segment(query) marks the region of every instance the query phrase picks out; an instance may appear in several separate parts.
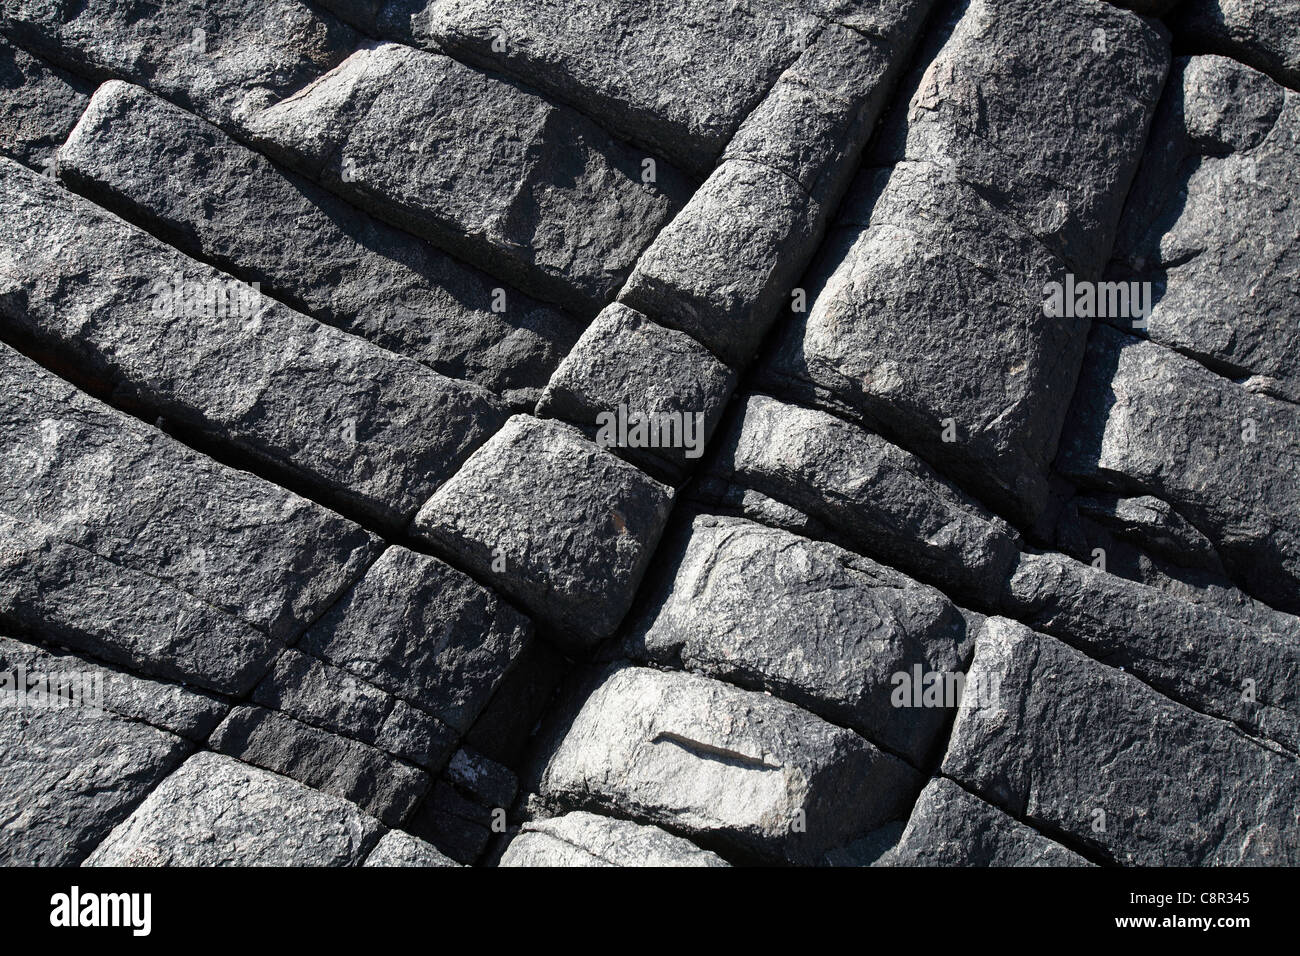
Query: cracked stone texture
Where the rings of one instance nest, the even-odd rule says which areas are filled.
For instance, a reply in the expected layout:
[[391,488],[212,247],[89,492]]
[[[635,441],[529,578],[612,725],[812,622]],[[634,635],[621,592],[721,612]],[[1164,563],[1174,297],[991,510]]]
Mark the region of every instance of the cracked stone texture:
[[31,0],[7,0],[0,8],[0,30],[70,71],[97,82],[113,78],[146,83],[154,91],[222,126],[234,128],[258,111],[291,94],[343,60],[360,42],[356,32],[333,17],[294,0],[87,0],[73,4]]
[[1293,89],[1300,88],[1300,36],[1295,28],[1300,16],[1300,3],[1295,0],[1184,0],[1173,14],[1172,25],[1177,37],[1200,52],[1217,53],[1232,57],[1267,73]]
[[1300,337],[1295,336],[1295,303],[1300,294],[1300,142],[1300,95],[1241,64],[1216,55],[1180,59],[1173,70],[1151,136],[1168,146],[1148,154],[1135,182],[1111,270],[1119,280],[1152,282],[1154,305],[1143,334],[1232,378],[1254,378],[1248,387],[1300,402]]
[[466,733],[533,636],[530,620],[473,579],[432,557],[392,546],[369,568],[363,578],[304,633],[300,648],[425,711],[456,731]]
[[13,45],[0,36],[0,154],[39,171],[52,170],[55,151],[73,128],[84,111],[92,89],[89,84]]
[[720,443],[709,471],[819,519],[823,528],[842,543],[958,592],[990,597],[1000,587],[1018,552],[1016,533],[1005,523],[933,471],[926,463],[875,434],[825,412],[778,401],[764,394],[748,395],[732,429]]
[[1300,838],[1295,819],[1299,780],[1295,756],[1275,752],[1237,733],[1229,724],[1184,708],[1129,675],[1095,661],[1057,641],[1003,618],[991,618],[977,640],[970,675],[998,691],[977,706],[959,708],[942,773],[1014,816],[1065,834],[1108,859],[1130,865],[1294,865],[1300,858]]
[[[418,364],[312,320],[172,248],[30,171],[9,162],[0,181],[0,214],[10,226],[0,237],[0,324],[43,347],[68,349],[115,393],[321,488],[333,499],[390,525],[403,526],[431,492],[505,416],[487,391],[446,378]],[[98,262],[93,274],[84,268],[89,259]]]
[[[353,865],[1214,865],[1299,863],[1300,647],[1300,377],[1294,332],[1297,264],[1294,4],[1215,0],[652,0],[164,0],[0,1],[0,704],[0,863]],[[704,449],[603,447],[596,415],[617,409],[705,413]],[[1151,281],[1155,308],[1144,330],[1127,316],[1049,317],[1049,282]],[[41,708],[45,674],[102,681],[105,708]],[[163,292],[177,281],[220,283],[226,299],[170,313]]]
[[921,671],[957,672],[966,666],[964,619],[944,595],[888,568],[830,544],[815,542],[741,519],[697,516],[679,546],[665,545],[660,552],[665,567],[676,569],[654,590],[646,622],[631,629],[637,655],[662,664],[670,664],[756,690],[765,690],[858,731],[866,738],[920,767],[931,753],[951,712],[940,708],[896,707],[892,702],[894,674]]
[[1245,580],[1248,589],[1277,607],[1295,613],[1300,605],[1300,406],[1251,392],[1175,352],[1099,325],[1093,330],[1058,462],[1064,474],[1091,485],[1140,491],[1166,500],[1211,539],[1226,565]]
[[438,373],[475,382],[516,403],[532,403],[581,330],[576,320],[507,287],[420,240],[366,214],[321,187],[284,170],[197,117],[134,85],[111,81],[100,87],[76,130],[59,152],[59,176],[76,190],[146,228],[195,258],[201,259],[305,313],[390,350],[417,359]]
[[506,849],[499,866],[509,867],[726,867],[727,862],[715,854],[697,847],[689,841],[656,827],[579,811],[557,817],[525,823]]
[[1049,867],[1091,865],[1088,861],[966,791],[950,780],[935,777],[922,791],[900,840],[888,855],[888,863],[879,865],[906,866],[991,867],[1022,866]]
[[421,510],[412,525],[413,531],[449,557],[488,579],[543,620],[588,645],[610,635],[625,614],[665,524],[673,495],[671,489],[593,444],[571,426],[521,415],[511,418]]
[[459,865],[431,845],[402,831],[391,830],[382,837],[363,865],[367,867],[454,867]]
[[[299,94],[258,113],[249,122],[250,136],[271,154],[376,215],[459,253],[542,296],[583,314],[594,314],[612,295],[655,233],[680,207],[690,187],[668,163],[616,141],[588,118],[443,55],[422,52],[397,44],[369,44]],[[654,184],[642,182],[646,159],[654,163]]]
[[551,755],[540,778],[539,793],[548,804],[573,809],[603,809],[700,838],[765,860],[810,863],[822,852],[899,814],[921,782],[914,770],[852,732],[826,722],[790,703],[693,674],[664,672],[640,667],[622,667],[608,674],[586,700]]
[[[0,457],[0,512],[23,517],[4,524],[35,557],[31,563],[5,557],[6,593],[21,607],[24,593],[40,605],[50,593],[61,595],[50,621],[54,631],[78,633],[98,650],[116,646],[129,664],[141,657],[175,673],[162,675],[208,683],[213,689],[242,693],[257,679],[271,643],[291,641],[357,577],[376,552],[376,538],[365,530],[284,489],[200,455],[153,428],[97,402],[5,346],[0,346],[3,453]],[[169,620],[165,628],[154,627],[160,617]]]
[[243,764],[226,756],[205,752],[196,754],[161,784],[86,860],[86,866],[319,866],[360,865],[377,841],[381,825],[343,799],[313,790],[283,776]]

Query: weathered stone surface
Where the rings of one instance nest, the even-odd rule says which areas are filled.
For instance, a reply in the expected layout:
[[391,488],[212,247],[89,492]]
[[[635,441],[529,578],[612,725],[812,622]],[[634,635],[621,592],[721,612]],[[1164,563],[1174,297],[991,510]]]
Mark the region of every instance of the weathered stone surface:
[[1119,538],[1139,544],[1180,564],[1192,567],[1219,568],[1219,559],[1210,540],[1192,524],[1175,511],[1168,503],[1149,495],[1126,497],[1102,494],[1093,496],[1076,496],[1068,505],[1061,519],[1087,521],[1103,526]]
[[522,603],[538,617],[587,645],[610,635],[625,614],[665,524],[672,499],[672,490],[590,442],[569,425],[516,415],[424,504],[412,526],[413,532]]
[[761,100],[781,72],[817,34],[822,25],[809,5],[791,0],[761,0],[736,8],[677,0],[650,4],[629,0],[566,2],[551,0],[433,0],[427,3],[398,0],[384,4],[380,20],[402,27],[399,12],[412,11],[405,23],[418,43],[442,47],[489,70],[505,72],[588,113],[619,134],[657,150],[692,169],[706,173],[739,123]]
[[400,830],[391,830],[384,835],[365,861],[365,867],[455,867],[459,865],[431,845]]
[[363,578],[305,633],[300,648],[351,673],[429,713],[460,733],[467,731],[532,637],[532,623],[482,585],[437,559],[398,547],[389,547],[369,569]]
[[600,313],[557,369],[538,404],[538,415],[560,418],[582,426],[597,428],[596,441],[635,461],[658,458],[677,468],[689,468],[699,459],[724,410],[737,376],[689,335],[664,328],[633,309],[614,302]]
[[243,706],[235,708],[212,736],[209,743],[213,749],[266,770],[292,778],[312,788],[350,801],[392,827],[402,823],[413,811],[430,786],[428,774],[357,741],[337,736],[264,708]]
[[1203,604],[1188,602],[1059,555],[1024,555],[1007,585],[1005,600],[1008,613],[1038,630],[1061,638],[1096,658],[1127,671],[1171,697],[1195,709],[1235,722],[1251,731],[1274,739],[1295,751],[1300,751],[1300,620],[1288,630],[1273,630],[1247,624]]
[[642,621],[632,631],[637,649],[649,659],[774,694],[857,731],[871,741],[921,767],[927,761],[951,712],[942,708],[896,706],[898,676],[912,681],[913,672],[953,674],[966,667],[964,618],[942,594],[884,566],[826,543],[811,541],[741,519],[698,516],[677,547],[662,547],[656,558],[663,578]]
[[3,837],[0,841],[0,866],[75,866],[182,760],[190,746],[181,738],[147,725],[111,714],[79,708],[49,708],[26,702],[19,707],[4,693],[0,693],[0,819],[3,823]]
[[330,732],[355,739],[401,758],[437,770],[450,757],[456,738],[452,730],[431,716],[341,669],[294,650],[286,650],[252,695],[254,702]]
[[65,541],[60,528],[67,511],[52,521],[27,522],[0,511],[0,618],[12,625],[147,673],[227,693],[245,693],[265,671],[282,645],[258,628],[147,572],[120,564],[80,543]]
[[821,852],[900,814],[922,782],[914,770],[896,758],[883,753],[852,732],[830,724],[789,703],[695,675],[627,666],[608,674],[586,700],[546,764],[538,791],[549,804],[568,809],[606,810],[630,816],[768,860],[812,862]]
[[793,179],[778,170],[746,160],[728,161],[721,164],[647,249],[619,295],[619,301],[661,323],[685,331],[730,364],[741,365],[749,362],[805,265],[808,249],[817,243],[821,208]]
[[1051,867],[1091,865],[1084,858],[1009,816],[947,779],[936,777],[922,791],[898,845],[890,852],[888,866],[995,867],[1018,866]]
[[1219,53],[1248,63],[1294,89],[1300,89],[1300,40],[1295,27],[1300,14],[1300,3],[1295,0],[1185,0],[1175,11],[1171,22],[1177,39],[1200,52]]
[[[0,634],[0,672],[14,673],[21,667],[31,679],[40,676],[51,681],[70,680],[89,682],[102,696],[95,704],[103,710],[165,730],[192,741],[202,741],[221,720],[229,707],[225,702],[211,695],[186,686],[152,680],[50,647],[38,646]],[[78,719],[79,714],[73,714],[70,719]]]
[[[247,473],[223,466],[190,450],[155,429],[95,401],[6,346],[0,346],[0,509],[40,532],[30,545],[49,540],[49,555],[67,555],[67,602],[58,613],[72,614],[76,601],[92,601],[94,616],[71,621],[58,638],[65,643],[71,629],[99,636],[119,622],[148,632],[149,642],[193,648],[198,667],[179,654],[173,664],[194,671],[187,679],[198,681],[221,655],[232,659],[211,674],[232,674],[229,691],[242,694],[261,673],[250,661],[263,659],[264,641],[196,604],[202,601],[283,643],[291,641],[358,577],[375,552],[375,539],[364,530],[317,505]],[[177,612],[166,631],[151,629],[154,602]],[[94,581],[103,580],[108,596],[94,594]],[[20,585],[27,571],[18,562],[15,579]],[[74,559],[64,545],[85,554]],[[47,586],[60,589],[57,577]],[[168,644],[174,629],[177,645]]]
[[1177,62],[1152,130],[1153,148],[1147,152],[1122,223],[1111,271],[1123,282],[1151,282],[1153,306],[1142,335],[1192,356],[1220,373],[1236,378],[1255,377],[1250,387],[1300,402],[1300,342],[1294,332],[1294,303],[1300,295],[1300,207],[1293,198],[1300,192],[1300,93],[1289,91],[1246,66],[1218,56],[1201,56]]
[[540,304],[404,232],[372,218],[321,187],[282,169],[202,120],[137,87],[112,80],[100,87],[59,157],[59,175],[74,188],[180,248],[310,315],[418,361],[443,374],[476,382],[516,402],[535,402],[542,387],[581,329],[568,315]]
[[1153,495],[1167,501],[1211,539],[1225,564],[1244,581],[1247,591],[1293,613],[1300,609],[1300,409],[1295,405],[1255,394],[1211,372],[1194,361],[1162,347],[1098,326],[1093,332],[1058,463],[1063,472],[1083,482]]
[[525,823],[506,849],[499,863],[501,867],[727,867],[725,860],[657,827],[580,811],[576,811],[562,816]]
[[41,0],[10,0],[0,7],[0,27],[18,41],[77,74],[99,81],[115,78],[141,83],[218,124],[236,127],[258,110],[293,93],[342,60],[360,42],[355,32],[332,17],[296,0],[158,0],[148,3],[123,3],[118,0],[88,0],[77,4],[51,3]]
[[808,313],[791,313],[764,381],[775,390],[830,404],[865,419],[887,437],[920,454],[999,510],[1031,523],[1046,502],[1047,474],[1083,352],[1088,321],[1045,316],[1042,293],[1048,283],[1064,279],[1064,266],[1039,241],[963,184],[942,181],[929,165],[904,162],[892,168],[864,171],[862,208],[869,209],[869,225],[828,245],[809,293],[812,304]]
[[516,782],[512,773],[480,755],[459,751],[443,779],[437,782],[408,827],[455,861],[465,865],[473,864],[482,856],[494,831],[500,832],[507,806],[514,797]]
[[[262,112],[250,121],[253,138],[267,152],[372,212],[550,300],[590,316],[607,302],[659,228],[680,208],[690,187],[669,164],[616,142],[587,118],[447,57],[393,44],[368,44],[300,94]],[[644,159],[654,162],[655,182],[643,184]]]
[[1075,271],[1093,276],[1106,263],[1127,190],[1141,158],[1147,132],[1170,61],[1168,32],[1159,24],[1099,0],[972,0],[933,61],[918,79],[907,110],[897,110],[873,155],[877,166],[905,161],[934,165],[936,174],[967,185],[1058,254]]
[[491,808],[507,808],[513,801],[517,792],[518,780],[509,769],[468,748],[462,748],[454,754],[447,768],[445,780],[484,806]]
[[0,35],[0,153],[36,170],[52,171],[55,151],[75,125],[86,105],[91,91],[90,85],[15,46]]
[[0,320],[14,333],[49,347],[84,365],[84,374],[102,378],[119,397],[166,416],[321,489],[325,495],[391,526],[403,526],[426,497],[502,420],[503,414],[487,391],[442,377],[421,365],[298,314],[254,289],[180,253],[32,172],[0,158],[0,208],[8,227],[0,236]]
[[195,755],[153,792],[125,822],[118,826],[85,863],[90,866],[331,866],[360,864],[377,841],[381,826],[345,800],[316,791],[282,776],[242,764],[228,757],[206,752]]
[[997,591],[1018,554],[1017,535],[1002,521],[938,475],[921,460],[875,434],[822,411],[784,403],[761,394],[749,395],[733,427],[719,442],[718,458],[709,466],[715,473],[810,514],[841,542],[962,594],[972,594],[987,600]]
[[1295,759],[1248,740],[1226,723],[1182,707],[1128,675],[1087,658],[1053,638],[1039,635],[1007,619],[991,618],[978,638],[969,678],[999,691],[981,706],[960,708],[941,771],[978,795],[1031,824],[1064,834],[1116,862],[1138,865],[1205,865],[1294,864],[1300,857],[1300,822],[1295,818],[1300,786]]

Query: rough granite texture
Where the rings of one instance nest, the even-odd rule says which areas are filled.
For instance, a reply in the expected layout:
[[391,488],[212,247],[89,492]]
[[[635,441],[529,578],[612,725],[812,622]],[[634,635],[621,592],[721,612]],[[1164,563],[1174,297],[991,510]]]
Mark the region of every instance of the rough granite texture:
[[581,866],[1211,866],[1300,864],[1300,48],[1292,0],[0,0],[0,865]]

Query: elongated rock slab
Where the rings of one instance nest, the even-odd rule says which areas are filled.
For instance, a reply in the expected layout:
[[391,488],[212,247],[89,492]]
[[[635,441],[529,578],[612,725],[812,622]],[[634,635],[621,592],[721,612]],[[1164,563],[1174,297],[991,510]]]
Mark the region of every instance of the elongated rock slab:
[[403,526],[430,492],[503,420],[504,414],[486,390],[445,378],[420,365],[296,313],[248,286],[173,250],[142,231],[16,164],[1,159],[0,208],[8,227],[0,236],[0,320],[13,332],[83,363],[86,373],[104,379],[121,398],[178,421],[321,490],[323,494],[390,526]]
[[901,814],[920,784],[917,773],[901,761],[880,751],[852,732],[833,726],[789,703],[695,675],[626,667],[610,673],[587,699],[544,768],[539,792],[547,802],[573,809],[605,809],[688,834],[697,834],[741,852],[774,861],[811,862],[822,852]]
[[505,851],[499,865],[503,867],[724,867],[729,865],[714,853],[700,849],[684,838],[670,834],[656,827],[580,811],[576,811],[562,816],[525,823]]
[[1288,865],[1300,860],[1300,780],[1295,759],[1250,741],[1226,723],[1185,709],[1123,672],[1096,662],[1060,642],[1005,619],[991,618],[977,640],[970,678],[999,691],[979,707],[963,707],[958,713],[942,772],[1017,817],[1071,837],[1119,863],[1134,865]]
[[765,690],[851,728],[918,766],[925,762],[951,712],[942,708],[911,707],[910,694],[900,707],[896,696],[900,683],[913,681],[913,672],[953,674],[964,668],[964,623],[961,614],[942,594],[882,565],[823,542],[814,542],[738,518],[695,517],[681,546],[658,552],[665,579],[656,591],[645,621],[633,631],[637,644],[650,659],[667,663],[678,659],[684,668],[757,690]]
[[283,776],[243,764],[226,756],[205,752],[191,758],[144,801],[136,811],[110,835],[86,861],[87,866],[317,866],[359,865],[377,841],[381,826],[348,801],[313,790]]

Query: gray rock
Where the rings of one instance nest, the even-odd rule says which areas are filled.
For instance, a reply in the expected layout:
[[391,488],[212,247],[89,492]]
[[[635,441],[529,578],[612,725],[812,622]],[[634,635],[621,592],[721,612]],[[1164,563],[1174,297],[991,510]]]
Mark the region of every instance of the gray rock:
[[585,702],[546,763],[538,790],[546,804],[565,809],[603,810],[631,817],[769,861],[813,862],[827,849],[902,814],[921,782],[915,771],[896,758],[883,753],[852,732],[830,724],[792,704],[696,675],[625,666],[608,674]]
[[1007,585],[1005,604],[1009,614],[1038,630],[1061,638],[1096,658],[1127,671],[1171,697],[1199,711],[1230,720],[1255,733],[1266,736],[1300,752],[1300,619],[1287,630],[1265,628],[1240,621],[1206,605],[1188,602],[1060,555],[1024,555]]
[[341,61],[360,42],[356,33],[330,16],[296,0],[157,0],[148,4],[122,3],[117,0],[89,0],[71,5],[40,0],[12,0],[0,8],[0,27],[20,44],[81,75],[98,82],[112,78],[138,82],[214,122],[233,129],[253,113],[293,93]]
[[83,366],[82,374],[103,380],[119,399],[165,416],[320,490],[323,495],[391,527],[402,527],[425,498],[505,417],[486,390],[443,377],[416,363],[298,314],[254,289],[182,254],[23,167],[1,159],[0,208],[10,228],[0,235],[0,319],[11,333],[31,339]]
[[729,865],[723,859],[657,827],[579,811],[562,816],[525,823],[506,849],[499,863],[501,867],[725,867]]
[[930,164],[903,162],[890,169],[864,170],[863,207],[870,209],[869,226],[828,243],[809,292],[811,311],[791,314],[778,341],[775,357],[759,378],[770,389],[830,405],[859,418],[960,481],[1000,511],[1030,524],[1046,504],[1047,475],[1084,347],[1088,320],[1046,316],[1043,292],[1050,282],[1064,282],[1064,266],[1041,242],[962,183],[944,181]]
[[611,635],[627,610],[665,524],[673,497],[671,489],[591,443],[570,425],[516,415],[424,504],[411,530],[478,576],[483,576],[549,624],[585,645]]
[[309,787],[349,801],[390,826],[396,826],[408,819],[430,786],[428,774],[357,741],[334,735],[270,710],[243,706],[235,708],[208,741],[214,750],[266,770],[292,778]]
[[514,800],[517,792],[518,782],[513,772],[470,748],[462,748],[453,755],[448,765],[444,779],[484,806],[491,808],[507,808]]
[[[786,0],[758,0],[738,8],[676,0],[649,5],[632,0],[561,2],[554,0],[434,0],[426,4],[399,0],[385,4],[382,19],[407,27],[415,41],[428,46],[435,44],[488,70],[504,72],[587,113],[621,135],[656,150],[698,172],[706,173],[743,118],[759,103],[785,66],[816,36],[822,25],[807,4]],[[402,24],[393,8],[412,11]]]
[[54,152],[73,128],[86,106],[91,90],[90,85],[15,46],[0,36],[0,153],[38,171],[53,171]]
[[663,580],[650,600],[644,620],[632,629],[637,649],[650,660],[671,664],[755,690],[765,690],[857,731],[869,740],[921,767],[926,763],[952,710],[896,704],[899,681],[912,681],[914,671],[954,675],[967,664],[963,616],[942,594],[879,564],[826,543],[810,541],[737,518],[696,517],[680,547],[657,552]]
[[1292,864],[1300,858],[1300,829],[1295,810],[1300,794],[1295,759],[1245,738],[1229,724],[1186,709],[1124,673],[1094,661],[1053,638],[1039,635],[1007,619],[991,618],[978,640],[968,680],[993,690],[978,706],[960,708],[941,772],[969,790],[1037,828],[1064,834],[1108,859],[1125,864],[1155,866]]
[[1218,556],[1208,538],[1167,503],[1152,496],[1122,497],[1114,495],[1076,496],[1067,507],[1067,512],[1075,512],[1079,519],[1102,525],[1120,539],[1132,542],[1183,565],[1213,569],[1220,569]]
[[1300,14],[1300,3],[1295,0],[1270,0],[1264,3],[1247,0],[1184,0],[1175,12],[1171,22],[1177,38],[1198,52],[1211,52],[1233,57],[1267,73],[1293,89],[1300,88],[1300,43],[1295,26]]
[[100,696],[95,705],[106,711],[159,728],[192,741],[203,741],[229,709],[225,702],[211,695],[186,686],[152,680],[53,648],[29,644],[0,634],[0,672],[15,673],[20,667],[29,675],[40,675],[53,681],[69,680],[94,687]]
[[744,517],[756,522],[808,538],[829,540],[837,536],[818,520],[795,508],[761,493],[719,477],[707,475],[692,484],[690,491],[691,500],[704,506],[704,510]]
[[[1151,283],[1153,307],[1141,334],[1195,358],[1222,374],[1237,378],[1256,377],[1259,390],[1300,401],[1300,346],[1294,333],[1294,304],[1300,293],[1300,212],[1290,198],[1300,191],[1300,96],[1245,66],[1215,55],[1178,60],[1152,131],[1153,147],[1145,158],[1124,217],[1112,269],[1119,281]],[[1111,319],[1127,331],[1134,323]]]
[[365,861],[364,867],[457,867],[458,864],[427,843],[400,830],[391,830],[384,835]]
[[[254,141],[271,155],[382,218],[426,238],[529,291],[590,317],[609,300],[657,231],[684,203],[689,185],[669,164],[616,142],[587,118],[443,55],[427,53],[394,44],[368,44],[300,94],[261,112],[249,122]],[[655,182],[646,185],[642,178],[647,159],[655,166]]]
[[149,674],[194,684],[223,693],[244,694],[265,672],[282,644],[256,627],[145,571],[122,565],[78,542],[66,540],[61,525],[69,513],[64,512],[54,519],[29,523],[0,511],[0,618],[14,626]]
[[1153,495],[1166,501],[1210,538],[1228,569],[1240,576],[1247,591],[1285,611],[1300,611],[1300,451],[1300,407],[1258,395],[1212,373],[1188,357],[1098,325],[1093,333],[1057,465],[1065,474],[1089,485]]
[[538,415],[563,419],[578,425],[597,428],[597,443],[615,440],[610,447],[634,461],[660,460],[677,469],[688,469],[700,458],[734,388],[736,376],[701,345],[683,333],[666,329],[634,310],[615,302],[601,311],[554,373],[537,407]]
[[488,807],[480,801],[464,794],[445,779],[435,783],[428,797],[419,808],[408,828],[437,847],[443,853],[456,862],[467,866],[476,863],[483,854],[492,835],[492,826],[505,823],[500,813],[503,808]]
[[313,183],[285,171],[202,120],[139,88],[112,80],[101,87],[59,156],[59,176],[75,189],[185,251],[313,317],[420,361],[438,373],[475,382],[518,402],[532,402],[581,329],[566,314],[540,304],[404,232],[371,217]]
[[[0,512],[21,516],[56,551],[55,541],[84,552],[87,572],[77,571],[78,557],[68,570],[74,590],[83,581],[86,612],[75,625],[92,633],[135,616],[143,628],[158,612],[152,604],[195,612],[177,616],[166,630],[146,635],[165,648],[172,629],[207,662],[225,655],[233,660],[219,672],[243,674],[230,690],[242,694],[261,673],[236,662],[261,658],[258,635],[221,623],[219,615],[194,605],[202,601],[281,642],[291,642],[361,574],[376,552],[376,540],[358,526],[282,488],[193,452],[159,431],[91,399],[10,348],[0,344]],[[94,591],[96,578],[104,580],[108,599]],[[78,605],[71,603],[58,613],[72,614]]]
[[305,633],[300,648],[433,715],[460,734],[467,731],[532,638],[533,626],[528,619],[468,576],[433,558],[399,547],[389,547],[369,569],[363,578]]
[[962,594],[971,594],[987,601],[997,591],[1018,554],[1017,535],[1003,522],[940,476],[924,462],[873,433],[827,413],[785,403],[757,393],[748,397],[736,422],[721,442],[711,471],[813,516],[842,543]]
[[1099,0],[971,0],[943,46],[917,82],[907,110],[897,110],[873,155],[878,166],[906,160],[934,166],[934,174],[965,184],[1057,253],[1072,270],[1094,278],[1107,261],[1128,187],[1137,168],[1170,60],[1169,33],[1159,24]]
[[1092,865],[1087,860],[966,791],[950,780],[936,776],[922,791],[900,840],[890,855],[889,866],[985,867],[1075,867]]
[[242,764],[226,756],[205,752],[196,754],[162,784],[87,859],[86,866],[322,866],[359,865],[377,841],[381,826],[343,799],[316,791],[282,776]]
[[648,248],[619,294],[619,301],[668,326],[685,331],[731,365],[743,365],[749,362],[819,239],[821,208],[793,179],[778,170],[746,160],[729,160],[719,166]]
[[182,760],[191,747],[179,737],[139,722],[84,708],[52,708],[27,701],[19,708],[4,694],[0,699],[0,809],[4,838],[0,842],[0,866],[75,866]]
[[401,758],[431,769],[439,769],[450,756],[457,740],[454,732],[436,719],[341,669],[294,650],[285,650],[271,671],[256,688],[252,698],[254,702],[333,733],[352,738]]

